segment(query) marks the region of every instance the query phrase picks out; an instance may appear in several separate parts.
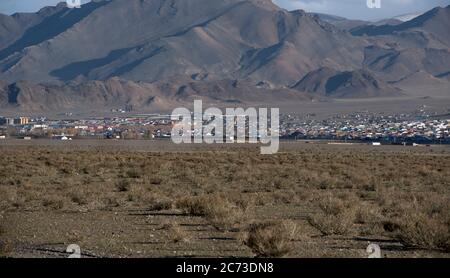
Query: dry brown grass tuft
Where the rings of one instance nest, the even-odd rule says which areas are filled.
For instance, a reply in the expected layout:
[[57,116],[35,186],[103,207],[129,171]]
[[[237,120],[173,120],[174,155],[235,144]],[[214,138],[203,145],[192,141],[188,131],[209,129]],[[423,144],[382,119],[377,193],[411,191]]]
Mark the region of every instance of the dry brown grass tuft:
[[3,237],[6,232],[5,228],[3,225],[3,217],[0,213],[0,253],[0,258],[5,257],[9,256],[8,255],[13,249],[12,245],[7,241],[6,240],[5,241]]
[[188,233],[184,230],[182,228],[178,223],[169,222],[164,224],[163,223],[162,230],[163,228],[166,232],[166,236],[168,240],[169,241],[174,243],[187,242],[190,240]]
[[105,197],[102,201],[103,201],[104,207],[105,209],[109,209],[113,208],[118,207],[121,205],[120,199],[116,196],[115,195],[110,193],[110,194]]
[[382,197],[383,212],[386,220],[384,224],[384,230],[397,239],[404,245],[408,247],[430,250],[437,250],[450,251],[450,200],[448,195],[430,191],[429,192],[411,193],[396,190],[386,191]]
[[83,194],[85,193],[80,190],[73,190],[73,191],[69,193],[70,200],[74,203],[78,205],[86,205],[88,201],[87,200],[86,196]]
[[215,195],[201,195],[203,196],[190,197],[184,198],[177,202],[176,207],[189,215],[205,217],[212,225],[218,229],[227,229],[234,228],[235,225],[240,223],[243,219],[245,214],[241,206],[239,206],[230,202],[225,198]]
[[47,208],[49,208],[55,210],[60,210],[65,207],[64,206],[65,204],[64,199],[61,198],[57,196],[46,196],[42,202],[42,205]]
[[153,202],[152,202],[149,209],[152,211],[157,211],[168,210],[172,209],[173,205],[173,201],[169,199],[166,198],[162,198]]
[[129,180],[125,179],[120,179],[117,183],[116,187],[119,192],[126,192],[130,190],[130,184]]
[[297,225],[291,221],[274,221],[272,222],[268,222],[251,224],[243,236],[243,244],[250,248],[257,257],[283,257],[289,255],[293,249],[292,241],[295,237],[297,232]]
[[449,223],[445,223],[436,217],[431,217],[423,213],[418,212],[414,213],[408,213],[399,219],[398,224],[398,228],[394,236],[407,247],[411,247],[424,249],[441,250],[449,252],[450,250],[450,228]]
[[3,220],[4,222],[3,217],[3,216],[4,215],[0,214],[0,237],[3,236],[4,233],[6,232],[4,227],[3,224]]
[[381,223],[382,219],[381,213],[378,207],[375,206],[367,203],[363,203],[356,209],[355,214],[355,223],[360,224],[362,224]]
[[12,246],[9,242],[5,241],[4,241],[0,239],[0,258],[8,257],[8,254],[12,252],[13,251],[13,247]]
[[141,177],[142,176],[142,172],[140,170],[136,169],[128,169],[130,170],[126,171],[125,175],[126,177],[136,179]]
[[180,200],[176,202],[176,207],[186,213],[193,216],[205,216],[210,206],[208,203],[209,199],[209,197],[205,196],[197,196],[195,197],[187,197]]
[[344,202],[343,200],[333,197],[329,196],[319,202],[319,206],[321,210],[320,212],[314,214],[308,218],[310,224],[317,229],[324,235],[342,235],[349,234],[353,229],[353,225],[355,221],[355,208],[351,202]]

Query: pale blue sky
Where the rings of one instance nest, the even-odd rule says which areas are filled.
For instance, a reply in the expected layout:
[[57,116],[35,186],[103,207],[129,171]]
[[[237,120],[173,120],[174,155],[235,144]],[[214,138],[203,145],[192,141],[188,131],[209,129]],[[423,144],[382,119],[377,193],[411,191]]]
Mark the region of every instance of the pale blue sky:
[[[338,15],[353,19],[372,20],[377,20],[403,14],[414,13],[425,11],[437,6],[445,6],[450,4],[450,0],[380,0],[382,5],[381,9],[369,9],[366,4],[366,0],[273,0],[273,2],[284,8],[291,10],[294,9],[303,9],[310,12],[318,12]],[[55,5],[62,0],[0,0],[0,13],[11,14],[15,12],[33,12],[44,6]],[[82,0],[86,2],[90,0]]]
[[383,19],[405,14],[423,12],[431,9],[437,6],[446,6],[450,4],[450,0],[381,0],[381,9],[369,9],[367,6],[367,0],[273,0],[273,2],[287,9],[302,9],[309,11],[331,14],[337,15],[353,19],[370,20],[376,20]]

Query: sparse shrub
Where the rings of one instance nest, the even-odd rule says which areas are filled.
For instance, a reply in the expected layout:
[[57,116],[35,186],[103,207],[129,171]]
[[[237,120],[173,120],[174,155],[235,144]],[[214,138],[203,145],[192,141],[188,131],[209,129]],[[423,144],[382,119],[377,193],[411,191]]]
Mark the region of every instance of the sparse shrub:
[[364,202],[357,206],[355,210],[354,224],[360,224],[359,229],[359,234],[365,236],[379,236],[384,234],[384,218],[381,213],[380,209],[378,206],[368,202]]
[[129,169],[126,173],[126,177],[135,179],[140,178],[142,174],[139,170],[135,169]]
[[184,198],[176,203],[177,208],[182,210],[186,213],[195,216],[202,216],[209,220],[213,226],[219,229],[231,228],[242,220],[244,213],[240,207],[219,196],[213,195],[205,195],[201,196]]
[[104,198],[104,202],[105,206],[110,208],[113,207],[119,207],[120,205],[120,203],[116,196],[115,196],[111,194]]
[[169,240],[170,241],[174,243],[184,242],[188,242],[189,240],[188,234],[176,223],[165,223],[162,228],[166,231],[166,235]]
[[45,207],[50,208],[55,210],[59,210],[63,208],[64,206],[64,200],[60,198],[56,197],[53,197],[49,196],[51,197],[47,197],[42,201],[42,205]]
[[235,199],[234,202],[244,213],[247,213],[249,211],[250,207],[254,205],[255,200],[252,198],[244,198],[240,197]]
[[16,201],[12,201],[11,206],[12,204],[12,207],[17,209],[21,207],[24,207],[25,203],[19,200],[14,200]]
[[437,249],[446,251],[450,251],[450,232],[448,223],[444,223],[442,220],[435,217],[429,217],[429,216],[419,212],[412,213],[408,213],[399,219],[398,224],[398,229],[395,233],[395,237],[406,246],[427,249]]
[[69,245],[73,243],[78,243],[82,242],[85,238],[85,236],[80,231],[76,230],[72,230],[66,234],[67,238],[66,244]]
[[3,221],[3,216],[4,215],[0,214],[0,236],[1,236],[5,233],[5,229],[3,225],[2,224],[4,220]]
[[293,248],[292,240],[295,238],[297,230],[296,224],[290,221],[272,221],[274,222],[256,223],[250,225],[243,237],[243,244],[250,248],[257,257],[283,257],[292,252]]
[[64,166],[60,169],[61,173],[68,175],[70,175],[74,173],[74,169],[73,169],[69,167]]
[[389,220],[386,220],[382,222],[383,228],[383,230],[390,233],[397,232],[400,228],[399,224],[393,221]]
[[127,196],[127,200],[130,202],[135,202],[141,204],[145,204],[154,200],[154,194],[152,193],[146,188],[142,185],[138,185],[136,186],[130,186]]
[[130,187],[130,182],[126,179],[120,179],[117,184],[116,186],[118,191],[121,192],[125,192],[129,191]]
[[87,204],[87,200],[83,193],[79,191],[72,191],[69,196],[71,201],[79,205],[85,205]]
[[162,179],[158,177],[153,177],[151,178],[150,178],[149,182],[151,183],[149,184],[156,185],[160,185],[162,183]]
[[324,199],[319,201],[319,206],[322,211],[328,215],[338,215],[343,213],[349,208],[349,204],[344,203],[344,201],[340,199],[333,197],[329,196],[324,198]]
[[[0,224],[0,258],[5,257],[12,251],[12,247],[10,243],[4,240],[3,241],[3,236],[6,231],[5,230],[4,226]],[[2,222],[3,218],[2,215],[0,215],[0,219]]]
[[288,204],[295,203],[296,199],[296,195],[294,193],[290,192],[275,192],[272,194],[274,201],[274,203],[277,204]]
[[324,235],[343,235],[348,233],[351,231],[353,220],[349,219],[342,215],[328,215],[323,213],[319,213],[309,218],[309,223],[314,227],[320,231]]
[[167,199],[160,199],[151,204],[149,209],[152,211],[157,211],[168,210],[172,209],[173,202],[171,200]]
[[243,220],[244,214],[241,208],[227,201],[222,199],[218,199],[217,202],[211,204],[207,210],[206,218],[210,221],[212,225],[218,229],[223,229],[232,228]]
[[372,183],[368,183],[364,184],[361,188],[362,190],[370,192],[376,192],[378,187],[376,184]]
[[360,224],[365,224],[377,222],[377,223],[381,223],[381,215],[378,208],[374,207],[369,204],[363,204],[356,209],[355,218],[355,223]]
[[207,198],[203,197],[188,197],[180,200],[175,204],[177,208],[182,210],[183,212],[193,216],[205,216],[207,212],[208,209]]
[[9,253],[13,251],[13,249],[12,245],[8,242],[1,239],[0,240],[0,258],[5,257],[7,257]]
[[345,203],[341,200],[333,197],[329,197],[324,200],[320,202],[319,206],[321,210],[320,212],[313,215],[308,218],[310,224],[317,229],[324,235],[341,235],[348,234],[352,229],[355,218],[355,211],[353,206],[349,202]]
[[135,192],[130,192],[127,196],[127,201],[131,202],[135,202],[135,201],[139,200],[139,196],[135,194],[133,193]]

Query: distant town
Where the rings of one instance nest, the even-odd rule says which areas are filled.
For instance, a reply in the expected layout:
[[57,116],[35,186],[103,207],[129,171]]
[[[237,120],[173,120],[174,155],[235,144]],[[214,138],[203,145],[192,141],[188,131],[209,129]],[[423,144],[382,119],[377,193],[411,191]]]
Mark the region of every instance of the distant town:
[[[368,111],[347,114],[335,115],[325,119],[319,119],[313,114],[302,115],[298,114],[281,114],[280,119],[280,138],[287,140],[326,140],[342,142],[365,142],[373,144],[401,144],[405,145],[430,144],[450,144],[450,113],[438,114],[429,114],[422,108],[408,114],[390,115],[379,113],[372,113]],[[23,116],[13,118],[0,116],[0,139],[18,139],[29,140],[46,138],[60,140],[93,139],[137,140],[170,139],[172,127],[177,123],[168,115],[153,114],[137,115],[131,115],[125,112],[116,117],[80,119],[62,119],[54,120],[44,117],[38,117],[34,118]]]
[[340,115],[338,115],[322,120],[311,119],[308,117],[300,117],[293,115],[283,115],[281,120],[281,137],[286,139],[325,140],[335,140],[349,142],[354,141],[385,144],[450,144],[450,114],[434,115],[427,114],[421,110],[410,114],[386,115],[377,113],[363,112]]

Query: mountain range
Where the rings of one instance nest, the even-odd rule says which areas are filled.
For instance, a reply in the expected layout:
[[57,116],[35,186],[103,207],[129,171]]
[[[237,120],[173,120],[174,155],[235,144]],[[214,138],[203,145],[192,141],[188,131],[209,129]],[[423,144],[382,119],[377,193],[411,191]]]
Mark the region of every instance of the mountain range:
[[331,19],[321,15],[307,13],[301,10],[287,11],[266,0],[100,0],[83,5],[78,9],[68,9],[64,3],[44,8],[36,13],[17,13],[10,16],[0,14],[0,108],[36,111],[102,109],[129,104],[141,110],[166,109],[197,97],[206,98],[212,102],[240,102],[307,101],[325,98],[357,98],[404,95],[401,84],[411,83],[410,79],[420,73],[422,80],[448,82],[450,71],[450,6],[436,8],[407,22],[382,22],[375,25],[366,23],[344,28]]

